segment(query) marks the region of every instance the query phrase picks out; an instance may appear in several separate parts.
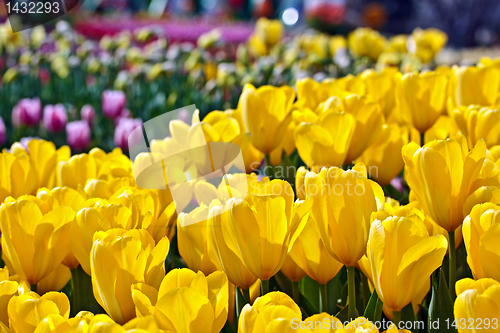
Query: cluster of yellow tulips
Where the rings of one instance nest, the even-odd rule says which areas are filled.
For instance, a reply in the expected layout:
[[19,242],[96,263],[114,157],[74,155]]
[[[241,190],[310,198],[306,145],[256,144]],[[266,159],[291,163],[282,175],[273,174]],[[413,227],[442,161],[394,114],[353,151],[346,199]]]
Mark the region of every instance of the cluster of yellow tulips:
[[[151,152],[169,151],[176,143],[188,143],[192,127],[201,124],[207,142],[230,142],[239,145],[244,161],[239,174],[227,175],[245,182],[250,190],[244,195],[228,181],[217,187],[196,177],[208,166],[179,160],[174,165],[181,180],[191,184],[182,201],[173,199],[169,189],[143,189],[136,185],[131,161],[119,148],[107,153],[96,147],[88,153],[71,156],[70,148],[34,138],[25,146],[18,142],[0,154],[0,221],[3,268],[0,272],[0,331],[7,332],[221,332],[388,332],[425,330],[408,326],[407,319],[427,318],[425,331],[431,332],[436,323],[461,332],[498,332],[500,323],[500,253],[497,246],[500,235],[500,109],[500,60],[483,59],[476,67],[440,67],[433,71],[403,74],[391,68],[364,71],[358,75],[318,82],[308,78],[298,81],[295,88],[245,85],[236,110],[213,111],[201,120],[196,112],[190,125],[178,119],[170,122],[171,137],[151,143]],[[391,181],[403,172],[410,196],[396,200],[388,196]],[[260,177],[262,159],[270,172]],[[292,175],[279,174],[282,168],[294,170]],[[393,321],[384,327],[377,324],[384,318]],[[233,194],[224,198],[223,190]]]

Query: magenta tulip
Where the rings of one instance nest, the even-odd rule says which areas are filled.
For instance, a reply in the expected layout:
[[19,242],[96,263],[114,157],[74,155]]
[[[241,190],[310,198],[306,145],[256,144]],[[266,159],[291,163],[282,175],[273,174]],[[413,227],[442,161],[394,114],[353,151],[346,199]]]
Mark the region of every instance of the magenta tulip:
[[0,118],[0,146],[3,146],[6,142],[7,138],[6,131],[6,127],[4,122],[1,116]]
[[89,146],[91,139],[91,131],[89,126],[86,121],[75,121],[67,124],[66,127],[67,142],[69,146],[73,149],[78,150],[85,150]]
[[63,130],[66,125],[68,120],[67,113],[65,107],[61,103],[56,105],[45,105],[43,113],[43,122],[46,129],[50,132],[57,133]]
[[88,126],[92,126],[95,115],[95,109],[90,105],[84,105],[81,110],[81,119],[87,121],[87,123],[90,125]]
[[120,120],[115,128],[114,139],[115,145],[123,149],[128,149],[128,138],[132,131],[137,127],[142,126],[142,120],[138,119],[120,118]]
[[41,102],[39,98],[32,99],[21,99],[18,103],[14,108],[12,112],[12,121],[14,126],[17,127],[20,125],[28,126],[29,127],[36,126],[39,122],[41,118],[42,112],[42,107]]
[[105,90],[102,95],[102,109],[103,113],[106,117],[110,119],[114,119],[118,117],[126,106],[126,94],[122,91],[117,91]]

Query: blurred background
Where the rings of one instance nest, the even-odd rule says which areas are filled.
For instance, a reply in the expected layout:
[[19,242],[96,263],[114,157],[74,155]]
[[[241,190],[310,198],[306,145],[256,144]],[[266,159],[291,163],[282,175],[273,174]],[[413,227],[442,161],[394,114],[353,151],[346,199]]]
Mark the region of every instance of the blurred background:
[[[175,41],[196,41],[199,36],[217,26],[222,26],[224,41],[238,43],[247,40],[253,30],[252,21],[259,17],[276,18],[282,20],[288,30],[303,30],[310,27],[332,34],[344,34],[360,26],[368,26],[390,35],[410,33],[416,27],[426,28],[431,27],[439,28],[449,35],[448,46],[457,48],[479,46],[491,46],[500,43],[500,1],[496,0],[380,0],[376,1],[362,0],[84,0],[72,11],[70,17],[65,16],[65,20],[73,21],[78,32],[88,37],[99,38],[107,34],[115,34],[123,30],[130,30],[154,22],[165,31],[169,39]],[[6,20],[5,6],[1,4],[0,9],[0,20]]]

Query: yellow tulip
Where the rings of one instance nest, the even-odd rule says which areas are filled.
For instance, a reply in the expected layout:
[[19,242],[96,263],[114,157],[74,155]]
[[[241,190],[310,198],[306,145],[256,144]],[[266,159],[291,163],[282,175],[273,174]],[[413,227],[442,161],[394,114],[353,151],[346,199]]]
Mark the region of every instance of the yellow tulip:
[[283,37],[284,33],[284,26],[280,20],[269,20],[263,17],[257,21],[255,28],[255,35],[264,43],[268,46],[273,46],[280,42]]
[[412,72],[402,76],[399,81],[396,88],[396,108],[401,115],[404,122],[414,127],[422,133],[431,128],[443,111],[446,105],[446,97],[447,77],[443,74],[436,72],[430,72],[420,73]]
[[[269,182],[263,181],[258,188],[248,194],[244,199],[238,198],[231,198],[222,206],[215,206],[219,209],[229,212],[221,216],[220,225],[211,224],[212,228],[217,227],[222,228],[222,234],[223,240],[231,251],[237,255],[250,272],[262,280],[268,280],[280,270],[288,252],[298,234],[302,229],[304,224],[301,219],[310,207],[310,202],[297,200],[294,204],[294,195],[292,187],[286,181],[274,180]],[[211,212],[215,212],[213,207]]]
[[65,264],[61,264],[55,268],[50,274],[38,282],[36,291],[40,296],[50,291],[60,291],[64,288],[71,278],[71,270]]
[[312,218],[309,217],[302,231],[293,245],[289,253],[289,255],[300,268],[311,278],[321,284],[325,284],[336,276],[342,267],[343,265],[330,254],[321,240],[320,233]]
[[397,80],[398,72],[395,68],[384,68],[382,71],[378,72],[372,69],[368,69],[360,73],[359,77],[365,83],[366,94],[379,103],[385,117],[388,117],[392,112],[395,106],[395,96],[394,92]]
[[226,275],[222,272],[218,271],[206,276],[201,272],[196,273],[188,269],[173,269],[163,279],[159,287],[155,287],[142,283],[132,285],[132,295],[138,316],[154,315],[159,328],[171,332],[201,333],[205,332],[212,333],[220,332],[227,320],[228,313],[229,295],[228,281]]
[[476,279],[485,278],[492,278],[496,280],[500,280],[500,267],[498,263],[500,258],[500,254],[498,250],[498,238],[500,235],[500,207],[492,203],[485,203],[474,206],[470,214],[464,219],[463,230],[464,241],[467,251],[467,261]]
[[248,289],[258,278],[246,268],[243,262],[234,251],[230,248],[225,240],[224,230],[220,227],[227,222],[230,217],[228,211],[222,211],[223,207],[215,205],[220,202],[214,201],[214,204],[210,206],[210,211],[207,223],[207,244],[208,256],[215,259],[217,266],[222,268],[231,283],[243,289]]
[[465,139],[461,137],[458,141],[451,139],[433,141],[420,148],[416,143],[411,143],[402,148],[402,153],[406,168],[405,173],[405,178],[425,214],[429,215],[439,226],[450,232],[455,230],[462,224],[464,217],[462,209],[467,198],[471,194],[480,186],[474,185],[478,178],[485,159],[486,149],[484,141],[480,140],[469,153]]
[[457,298],[454,304],[454,312],[457,328],[459,333],[475,333],[482,332],[489,333],[498,332],[500,317],[500,283],[492,279],[481,279],[476,281],[466,278],[457,282],[456,287]]
[[70,306],[69,300],[64,293],[52,292],[47,293],[41,296],[33,292],[29,292],[18,296],[14,296],[9,303],[8,307],[8,311],[10,326],[15,332],[23,333],[34,332],[37,327],[44,319],[49,317],[51,321],[56,322],[60,324],[69,318]]
[[19,200],[7,199],[0,208],[0,222],[2,233],[2,251],[15,271],[23,280],[27,280],[31,284],[36,284],[49,275],[63,260],[70,250],[70,241],[69,237],[71,222],[74,218],[75,214],[71,208],[60,206],[43,215],[40,208],[34,201],[23,198]]
[[424,64],[432,61],[436,55],[447,43],[448,37],[444,32],[438,29],[433,28],[425,29],[416,28],[410,36],[408,43],[408,47],[409,51],[417,56]]
[[146,333],[150,332],[154,333],[158,333],[160,332],[157,324],[153,316],[148,316],[139,318],[135,318],[123,325],[119,325],[106,315],[101,314],[99,315],[93,316],[86,326],[85,333],[102,333],[106,332],[113,333]]
[[323,113],[318,119],[316,123],[302,122],[295,128],[294,133],[295,144],[297,147],[298,153],[300,157],[308,167],[312,169],[324,166],[341,166],[349,162],[346,158],[356,129],[356,119],[354,115],[345,112],[341,113],[334,110],[330,110]]
[[29,194],[33,194],[36,190],[36,174],[30,163],[29,156],[26,154],[15,155],[7,152],[0,153],[0,165],[2,166],[0,170],[0,199],[2,203],[9,195],[15,198],[17,198],[22,195]]
[[292,327],[293,322],[300,323],[302,316],[300,309],[296,303],[287,295],[281,292],[271,292],[256,299],[253,305],[247,304],[243,307],[240,315],[238,329],[238,333],[279,332],[291,332],[296,331]]
[[[367,250],[367,256],[371,264],[371,270],[374,285],[381,300],[394,311],[400,311],[416,297],[418,293],[424,286],[428,286],[429,278],[433,271],[440,267],[447,250],[448,245],[445,237],[441,235],[430,237],[422,220],[416,216],[409,217],[390,217],[383,220],[375,220],[371,227]],[[402,239],[406,240],[403,242],[397,242]]]
[[450,80],[449,94],[450,98],[449,102],[452,109],[457,107],[473,105],[488,106],[495,105],[499,96],[500,88],[500,68],[493,66],[487,66],[485,67],[454,67]]
[[10,280],[8,267],[0,268],[0,322],[6,325],[9,325],[8,311],[8,304],[11,299],[15,296],[23,292],[22,286],[16,281]]
[[379,55],[383,52],[386,40],[385,38],[376,31],[375,31],[370,28],[358,28],[352,32],[348,36],[348,46],[350,51],[354,56],[361,57],[368,57],[371,61],[376,61]]
[[246,130],[251,134],[251,140],[256,149],[265,154],[270,154],[274,149],[278,147],[282,140],[291,117],[291,109],[295,96],[295,92],[291,87],[285,86],[279,88],[271,86],[264,86],[257,89],[248,83],[244,88],[239,101],[238,109],[242,110],[242,115]]
[[385,52],[390,52],[407,53],[407,42],[408,36],[403,34],[401,34],[389,38],[387,47],[386,48]]
[[136,283],[145,283],[157,289],[165,275],[165,261],[170,246],[168,238],[164,237],[156,246],[153,237],[145,230],[135,230],[113,229],[106,231],[100,231],[94,234],[94,241],[90,255],[90,262],[92,282],[94,295],[97,301],[115,321],[122,324],[135,317],[135,309],[131,293],[131,286]]
[[308,77],[301,79],[297,80],[296,85],[298,99],[295,105],[298,109],[304,108],[308,108],[314,110],[318,107],[320,103],[325,101],[331,96],[335,94],[339,88],[337,81],[330,79],[325,80],[320,83]]
[[294,282],[298,282],[303,278],[307,275],[306,274],[298,264],[294,261],[290,255],[286,256],[285,260],[281,269],[281,272],[289,279]]
[[402,171],[404,164],[400,151],[408,143],[409,135],[407,130],[395,124],[384,124],[382,128],[382,133],[372,145],[368,147],[358,160],[366,164],[370,175],[374,179],[381,185],[384,186],[390,183],[392,179],[396,177]]
[[307,199],[313,199],[313,204],[311,212],[313,219],[317,225],[323,242],[329,253],[337,260],[347,266],[354,266],[366,252],[366,247],[370,226],[370,213],[377,211],[378,202],[383,205],[384,200],[383,191],[377,183],[367,179],[366,167],[361,163],[357,163],[352,170],[347,171],[333,167],[328,169],[324,168],[319,174],[310,171],[306,176],[305,184]]
[[482,138],[485,142],[487,147],[489,148],[500,144],[500,110],[495,108],[495,109],[485,107],[481,107],[474,105],[469,105],[471,106],[457,108],[453,113],[454,120],[462,133],[467,137],[470,147],[472,147]]
[[381,133],[384,122],[384,117],[379,104],[369,100],[366,96],[350,95],[344,99],[343,103],[346,113],[352,114],[356,120],[355,128],[346,158],[346,163],[351,163],[363,153],[365,149],[377,139]]
[[215,257],[210,256],[210,253],[207,248],[207,221],[209,209],[206,205],[202,204],[189,213],[181,213],[177,220],[177,235],[179,252],[181,256],[185,261],[190,269],[196,272],[201,271],[207,275],[213,273],[220,267]]

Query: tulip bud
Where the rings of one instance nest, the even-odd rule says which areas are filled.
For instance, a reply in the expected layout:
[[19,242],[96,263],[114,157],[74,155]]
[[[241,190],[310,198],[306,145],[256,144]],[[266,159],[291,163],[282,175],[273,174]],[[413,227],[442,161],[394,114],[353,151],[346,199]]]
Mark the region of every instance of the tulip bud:
[[67,124],[66,127],[67,142],[69,146],[73,149],[78,150],[85,150],[89,146],[91,139],[91,131],[89,126],[86,121],[75,121]]
[[67,115],[65,107],[61,103],[56,105],[48,105],[44,107],[44,111],[43,120],[44,125],[48,131],[55,133],[62,131],[65,127],[67,122]]
[[87,123],[90,125],[88,126],[92,126],[94,118],[95,118],[95,110],[92,106],[87,104],[88,105],[84,105],[81,110],[81,119],[87,121]]
[[42,113],[42,106],[39,98],[32,99],[24,99],[20,100],[18,104],[14,108],[12,113],[12,117],[14,126],[18,125],[22,125],[30,127],[35,126],[39,123]]
[[125,93],[123,91],[115,90],[116,91],[109,90],[105,90],[102,95],[102,110],[104,115],[108,118],[113,119],[119,116],[122,111],[126,106],[126,102],[127,102]]
[[378,57],[384,50],[385,39],[380,33],[369,28],[358,28],[349,34],[348,39],[348,44],[350,52],[354,55],[358,57],[368,57],[371,61],[376,61]]
[[114,142],[116,146],[121,148],[124,150],[128,150],[128,138],[129,136],[135,128],[142,126],[142,120],[137,118],[135,119],[124,118],[120,118],[119,122],[115,128],[114,138]]

